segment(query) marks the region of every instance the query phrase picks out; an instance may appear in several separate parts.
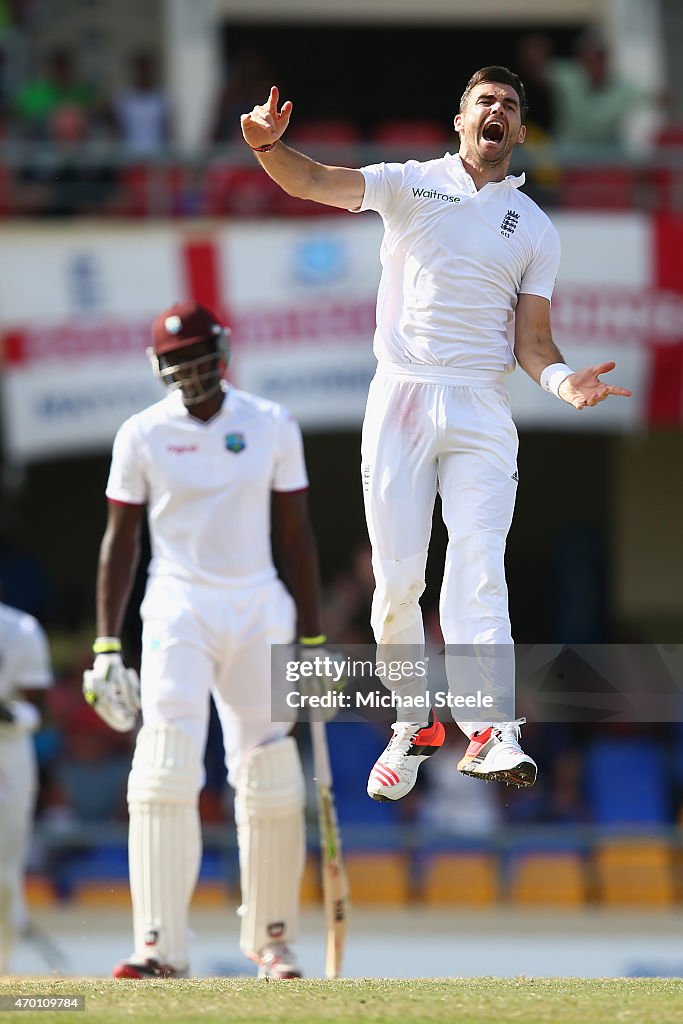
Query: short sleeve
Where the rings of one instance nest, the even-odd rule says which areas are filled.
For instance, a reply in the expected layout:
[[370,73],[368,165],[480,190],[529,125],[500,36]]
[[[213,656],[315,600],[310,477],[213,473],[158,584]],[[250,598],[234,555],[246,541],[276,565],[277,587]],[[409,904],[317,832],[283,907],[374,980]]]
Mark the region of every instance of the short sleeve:
[[405,165],[400,163],[381,163],[365,166],[360,169],[364,176],[365,182],[365,189],[362,204],[354,212],[361,212],[372,210],[386,216],[393,206],[404,180]]
[[283,407],[279,407],[276,416],[276,448],[272,490],[285,492],[305,489],[309,486],[304,454],[302,435],[298,424],[291,414]]
[[548,226],[542,236],[533,257],[523,275],[519,293],[536,295],[551,299],[559,267],[561,250],[559,235],[553,225],[548,221]]
[[141,449],[141,444],[134,417],[122,424],[115,438],[109,475],[105,493],[108,499],[124,503],[137,504],[145,504],[148,499],[147,486]]
[[53,679],[52,674],[48,641],[44,631],[36,619],[28,615],[22,617],[20,628],[20,650],[12,683],[19,688],[34,689],[42,689],[51,685]]

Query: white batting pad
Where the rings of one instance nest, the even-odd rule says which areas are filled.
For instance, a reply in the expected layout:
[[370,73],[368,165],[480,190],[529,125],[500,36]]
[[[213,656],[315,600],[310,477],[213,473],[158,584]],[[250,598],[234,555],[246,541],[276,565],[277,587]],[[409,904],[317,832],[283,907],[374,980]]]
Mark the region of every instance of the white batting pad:
[[188,914],[190,901],[197,881],[201,855],[201,834],[197,800],[202,778],[202,768],[199,755],[191,738],[176,726],[142,726],[138,736],[128,783],[129,827],[129,867],[136,957],[153,957],[165,964],[181,969],[188,967]]
[[298,928],[300,889],[305,856],[304,809],[305,798],[303,773],[296,743],[290,736],[281,740],[256,748],[246,759],[240,772],[236,788],[235,811],[240,858],[242,905],[241,949],[248,955],[257,954],[269,942],[295,940]]

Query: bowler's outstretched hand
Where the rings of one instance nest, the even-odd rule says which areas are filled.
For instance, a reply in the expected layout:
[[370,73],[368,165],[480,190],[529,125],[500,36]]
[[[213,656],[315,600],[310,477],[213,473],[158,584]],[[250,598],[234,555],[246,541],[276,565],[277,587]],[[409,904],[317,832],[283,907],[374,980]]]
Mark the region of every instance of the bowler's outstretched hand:
[[288,126],[293,107],[292,103],[287,99],[278,112],[279,92],[277,87],[273,86],[266,102],[262,105],[256,105],[250,113],[244,114],[240,117],[242,132],[245,140],[250,147],[257,150],[278,140],[283,134]]
[[559,397],[579,410],[597,405],[611,395],[629,397],[633,394],[629,389],[615,385],[607,384],[600,380],[599,376],[612,370],[616,365],[614,361],[610,361],[577,371],[571,374],[559,385]]

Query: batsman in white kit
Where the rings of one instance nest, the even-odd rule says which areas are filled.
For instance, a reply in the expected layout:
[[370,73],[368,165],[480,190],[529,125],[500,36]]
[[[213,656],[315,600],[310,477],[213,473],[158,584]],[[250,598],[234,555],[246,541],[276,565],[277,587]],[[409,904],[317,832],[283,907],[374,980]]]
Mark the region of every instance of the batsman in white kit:
[[[372,608],[372,626],[377,644],[424,646],[424,632],[420,604],[436,493],[440,494],[449,539],[439,609],[446,646],[475,650],[490,644],[513,654],[503,556],[517,490],[517,436],[504,379],[517,363],[542,387],[579,410],[630,391],[599,379],[616,365],[610,361],[575,372],[565,364],[551,334],[550,302],[560,258],[559,236],[545,213],[520,189],[525,179],[507,174],[514,147],[525,140],[526,99],[522,80],[507,68],[492,65],[476,72],[466,86],[453,124],[459,136],[458,152],[425,162],[381,163],[354,169],[321,164],[286,146],[282,140],[294,107],[273,87],[266,102],[241,117],[243,137],[269,176],[291,195],[355,212],[374,210],[384,222],[374,350],[378,363],[368,398],[361,449],[364,498],[376,586]],[[457,722],[470,742],[457,768],[468,776],[523,786],[534,784],[538,767],[520,745],[521,720]],[[377,800],[398,800],[413,789],[420,763],[444,743],[444,729],[432,710],[425,721],[396,721],[389,744],[370,772],[368,795]],[[514,691],[514,657],[508,657],[507,688]]]
[[[240,948],[257,964],[260,977],[283,979],[302,976],[290,944],[297,935],[300,884],[305,855],[303,774],[290,723],[271,722],[271,645],[292,643],[298,630],[300,643],[311,648],[321,644],[317,560],[307,512],[307,475],[299,426],[283,407],[231,387],[222,379],[228,360],[227,330],[211,310],[191,301],[174,305],[154,320],[150,353],[155,372],[169,388],[164,398],[125,421],[116,435],[107,488],[108,522],[101,546],[97,586],[98,633],[94,665],[84,676],[84,697],[114,729],[131,730],[141,706],[142,718],[128,783],[130,880],[133,909],[134,952],[114,969],[115,978],[183,977],[189,973],[188,910],[199,872],[202,849],[198,797],[204,782],[203,762],[212,694],[223,731],[228,782],[234,787],[242,896]],[[146,509],[153,555],[141,615],[143,625],[140,679],[122,663],[120,633],[138,558],[139,532]],[[271,541],[271,526],[282,578],[275,573]]]
[[32,735],[39,728],[41,719],[40,711],[30,696],[37,697],[53,683],[48,643],[42,627],[32,615],[0,603],[0,975],[7,973],[13,942],[26,931],[29,923],[23,884],[25,864],[31,832],[37,785],[37,767]]

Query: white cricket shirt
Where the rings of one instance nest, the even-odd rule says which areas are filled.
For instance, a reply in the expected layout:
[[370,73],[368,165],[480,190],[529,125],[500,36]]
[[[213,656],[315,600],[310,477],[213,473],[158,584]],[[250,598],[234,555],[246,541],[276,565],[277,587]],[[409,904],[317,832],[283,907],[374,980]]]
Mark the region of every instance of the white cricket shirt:
[[361,168],[365,181],[364,199],[358,211],[373,210],[380,213],[386,226],[380,256],[383,269],[378,294],[374,350],[378,360],[402,365],[417,364],[503,372],[514,370],[513,341],[514,311],[520,292],[551,298],[560,258],[559,236],[547,216],[528,196],[518,190],[525,176],[509,177],[478,190],[458,155],[447,154],[430,162],[382,163]]
[[152,553],[150,576],[170,576],[206,584],[251,585],[276,577],[272,559],[270,533],[271,491],[295,491],[308,486],[300,428],[284,407],[229,387],[220,412],[206,423],[190,416],[178,390],[123,422],[116,436],[106,494],[111,501],[147,505]]
[[13,698],[16,690],[29,689],[44,689],[52,684],[52,675],[48,644],[43,628],[33,616],[4,604],[0,604],[0,701],[7,701]]

